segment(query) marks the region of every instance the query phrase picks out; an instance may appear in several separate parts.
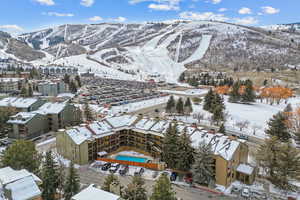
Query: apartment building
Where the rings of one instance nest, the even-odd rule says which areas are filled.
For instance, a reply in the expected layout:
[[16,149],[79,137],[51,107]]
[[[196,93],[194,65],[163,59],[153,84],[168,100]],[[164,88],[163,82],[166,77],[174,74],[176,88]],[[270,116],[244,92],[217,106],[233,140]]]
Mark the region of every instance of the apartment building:
[[[78,164],[86,164],[94,161],[102,151],[109,154],[122,149],[137,151],[156,158],[160,158],[164,136],[170,124],[175,122],[169,120],[165,120],[146,118],[139,116],[135,116],[123,115],[125,116],[113,117],[89,124],[85,124],[64,130],[59,130],[57,136],[57,147],[58,153],[68,159],[72,160]],[[197,148],[200,142],[212,145],[213,152],[215,160],[215,166],[216,184],[228,187],[231,183],[237,179],[249,184],[253,182],[255,173],[254,168],[247,164],[248,154],[248,148],[244,141],[220,134],[214,134],[204,130],[200,129],[194,125],[176,122],[179,134],[186,132],[191,138],[193,146]],[[246,170],[245,166],[253,170]]]
[[90,186],[86,188],[71,198],[71,200],[107,200],[121,200],[123,199],[119,196],[115,194],[108,192],[96,187],[95,185],[90,185]]
[[66,86],[64,82],[60,80],[55,80],[51,81],[45,81],[37,84],[38,92],[40,93],[44,96],[56,96],[61,93],[65,93],[66,91]]
[[0,102],[0,108],[3,107],[8,107],[15,108],[17,112],[29,112],[37,110],[39,107],[45,103],[45,101],[41,99],[37,98],[28,98],[10,97],[6,97],[8,98],[1,99]]
[[17,91],[21,89],[21,88],[25,83],[25,79],[21,78],[0,78],[0,92],[5,92],[5,93]]

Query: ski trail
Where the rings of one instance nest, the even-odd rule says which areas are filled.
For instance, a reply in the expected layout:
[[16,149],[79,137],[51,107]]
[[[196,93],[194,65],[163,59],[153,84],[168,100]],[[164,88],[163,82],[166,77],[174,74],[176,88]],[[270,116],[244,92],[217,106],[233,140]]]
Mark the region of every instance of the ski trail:
[[125,25],[123,26],[117,30],[106,39],[108,40],[101,42],[103,43],[98,44],[97,47],[100,46],[104,45],[105,44],[111,40],[112,39],[114,39],[112,38],[126,28],[126,25]]
[[64,33],[64,39],[66,42],[67,35],[67,31],[68,25],[66,23]]
[[175,62],[179,63],[177,62],[179,62],[180,49],[182,41],[183,33],[182,34],[181,32],[180,37],[176,50]]

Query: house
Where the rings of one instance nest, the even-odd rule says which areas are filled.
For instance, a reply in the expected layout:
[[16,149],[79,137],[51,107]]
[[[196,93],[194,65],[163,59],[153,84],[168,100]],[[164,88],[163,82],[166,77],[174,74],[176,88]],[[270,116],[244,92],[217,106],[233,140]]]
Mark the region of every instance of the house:
[[38,98],[29,98],[11,97],[6,97],[8,98],[1,99],[0,102],[0,108],[3,107],[8,107],[15,108],[17,112],[29,112],[37,110],[40,106],[44,104],[44,101]]
[[15,115],[10,117],[10,119],[6,123],[11,124],[12,128],[12,130],[8,135],[9,138],[20,139],[30,139],[38,136],[49,131],[49,127],[48,123],[47,118],[46,116],[35,112],[20,112]]
[[66,103],[60,103],[56,102],[54,103],[48,102],[41,106],[36,112],[40,114],[45,115],[47,118],[49,129],[49,131],[56,131],[59,129],[66,128],[64,127],[75,125],[79,123],[81,118],[81,113],[80,109],[76,107],[72,104]]
[[[157,159],[161,158],[162,147],[165,134],[170,124],[175,122],[174,121],[155,118],[147,118],[135,115],[124,115],[107,118],[101,121],[93,122],[89,124],[84,124],[64,130],[59,130],[57,136],[57,150],[59,154],[68,159],[73,161],[78,164],[87,164],[99,158],[98,153],[101,152],[113,153],[118,151],[131,150],[139,152]],[[239,140],[233,137],[218,133],[213,133],[194,126],[193,124],[189,124],[176,121],[177,129],[179,134],[186,132],[190,137],[193,145],[196,149],[201,141],[211,145],[213,151],[215,175],[216,179],[216,184],[227,187],[233,182],[238,179],[247,183],[251,183],[254,179],[255,171],[248,171],[248,174],[241,170],[237,170],[241,164],[247,164],[248,156],[248,147],[244,140]]]
[[0,199],[17,200],[41,200],[41,192],[38,186],[42,184],[42,182],[38,177],[31,173],[26,170],[15,170],[9,167],[5,167],[0,169]]
[[90,186],[83,190],[79,193],[74,196],[73,196],[71,200],[121,200],[121,197],[117,195],[105,191],[100,189],[93,185],[90,185]]

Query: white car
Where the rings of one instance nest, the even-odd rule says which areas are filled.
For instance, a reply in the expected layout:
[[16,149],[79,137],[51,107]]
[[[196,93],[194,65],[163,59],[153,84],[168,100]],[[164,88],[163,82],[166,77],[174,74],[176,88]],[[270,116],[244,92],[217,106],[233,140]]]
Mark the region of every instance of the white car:
[[250,196],[250,190],[248,188],[244,188],[242,191],[241,196],[247,198],[251,197]]

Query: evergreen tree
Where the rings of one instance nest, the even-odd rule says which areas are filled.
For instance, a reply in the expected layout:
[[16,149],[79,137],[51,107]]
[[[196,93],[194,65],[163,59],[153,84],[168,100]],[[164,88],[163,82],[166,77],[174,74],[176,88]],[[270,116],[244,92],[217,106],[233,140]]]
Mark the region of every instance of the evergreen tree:
[[5,130],[7,126],[8,127],[11,126],[6,123],[9,120],[10,116],[14,114],[15,113],[15,109],[11,107],[1,107],[0,110],[0,130]]
[[76,93],[77,91],[77,86],[73,80],[69,83],[69,89],[71,93]]
[[163,174],[162,174],[156,182],[156,183],[153,187],[153,192],[150,198],[150,200],[175,200],[177,199],[175,195],[175,193],[172,188],[171,184],[167,176]]
[[42,196],[43,200],[53,200],[57,199],[55,197],[57,193],[58,183],[58,171],[57,173],[58,168],[57,164],[54,160],[52,156],[52,152],[51,151],[47,151],[49,152],[46,152],[45,160],[43,163],[41,177],[42,175],[42,186],[41,186],[43,190],[42,192]]
[[241,96],[241,101],[243,102],[247,102],[247,103],[251,102],[255,102],[255,94],[252,81],[248,79],[247,81],[246,79],[245,86],[245,90],[243,94]]
[[289,113],[293,111],[293,109],[290,103],[285,107],[284,112],[285,113]]
[[176,125],[174,125],[170,124],[168,129],[165,135],[163,143],[162,152],[162,158],[165,163],[171,168],[175,168],[179,159],[179,155],[178,153],[179,149],[178,148],[179,138]]
[[167,113],[171,113],[174,112],[175,108],[175,101],[173,96],[171,96],[168,101],[167,103],[166,110]]
[[185,75],[186,74],[182,73],[179,78],[179,82],[184,82],[185,80]]
[[192,142],[189,136],[189,134],[188,136],[185,129],[184,132],[179,138],[178,149],[180,150],[178,153],[178,159],[179,159],[176,166],[176,169],[183,171],[187,171],[191,169],[191,167],[194,162],[194,149],[192,146]]
[[95,119],[94,115],[88,103],[86,102],[84,105],[84,114],[87,121],[94,121]]
[[187,98],[184,105],[184,109],[185,113],[189,114],[193,112],[192,104],[190,98]]
[[221,133],[225,134],[226,132],[225,127],[223,122],[220,127],[218,132]]
[[193,177],[193,181],[194,181],[199,184],[208,185],[212,185],[215,181],[215,169],[214,171],[215,164],[215,160],[213,156],[213,152],[211,146],[204,143],[200,143],[195,155],[195,161],[192,167]]
[[68,176],[66,177],[66,181],[64,191],[64,199],[67,200],[71,200],[72,197],[79,192],[80,188],[80,179],[76,169],[75,170],[74,165],[72,161],[70,164]]
[[123,198],[127,200],[147,200],[147,192],[145,188],[144,187],[144,183],[143,179],[139,176],[134,176],[132,182],[127,187],[124,192]]
[[214,92],[211,108],[209,111],[212,113],[213,113],[215,108],[218,106],[220,106],[222,110],[225,110],[225,107],[224,100],[219,94],[215,93]]
[[20,94],[22,97],[27,97],[28,96],[28,92],[26,88],[27,87],[22,87]]
[[224,109],[221,107],[223,106],[217,105],[214,110],[213,113],[213,114],[212,118],[214,122],[218,125],[221,121],[224,121]]
[[79,75],[77,75],[76,74],[75,79],[79,88],[80,87],[83,86],[81,84],[81,80]]
[[29,85],[28,92],[28,97],[33,97],[33,89],[31,85]]
[[256,153],[255,157],[259,167],[263,169],[267,177],[274,185],[283,190],[288,191],[292,191],[296,189],[290,184],[291,180],[300,181],[300,151],[294,147],[291,143],[282,143],[277,137],[273,137],[266,140],[265,144],[261,145]]
[[57,180],[58,184],[58,190],[61,195],[64,191],[65,181],[65,169],[66,169],[63,163],[59,160],[58,164],[58,168],[57,172],[58,176]]
[[105,180],[101,189],[106,191],[109,192],[110,192],[110,185],[114,182],[119,182],[118,178],[113,174],[109,174],[105,179]]
[[239,92],[240,86],[240,81],[236,81],[233,85],[231,91],[229,93],[229,102],[236,103],[236,102],[240,101],[241,96]]
[[182,99],[183,98],[179,98],[176,105],[176,109],[177,113],[182,114],[184,113],[184,105]]
[[203,109],[207,111],[210,111],[212,109],[212,105],[215,97],[214,97],[215,95],[212,89],[211,88],[204,98],[204,102]]
[[63,80],[65,84],[70,84],[70,76],[67,74],[65,74]]
[[266,130],[266,134],[271,135],[269,136],[274,136],[278,137],[281,141],[286,142],[291,138],[291,136],[288,130],[288,128],[286,124],[286,120],[287,120],[286,116],[281,112],[278,113],[272,117],[268,123],[268,129]]
[[17,140],[10,146],[5,150],[1,160],[3,167],[9,166],[16,170],[26,169],[30,172],[37,174],[39,173],[39,169],[40,165],[41,157],[38,153],[35,148],[35,144],[33,142],[29,141],[21,140]]

